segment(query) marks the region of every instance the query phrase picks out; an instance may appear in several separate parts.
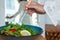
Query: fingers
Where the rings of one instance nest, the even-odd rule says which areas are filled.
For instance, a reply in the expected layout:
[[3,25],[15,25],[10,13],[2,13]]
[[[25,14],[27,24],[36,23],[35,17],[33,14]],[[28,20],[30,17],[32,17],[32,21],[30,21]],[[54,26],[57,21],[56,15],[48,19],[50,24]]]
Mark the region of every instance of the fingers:
[[25,6],[25,8],[35,8],[36,4],[37,6],[36,2],[29,2],[31,3],[27,3]]
[[26,10],[27,14],[29,14],[31,17],[34,12],[35,11],[30,10]]
[[[28,2],[26,6],[28,6],[30,5],[32,0],[28,0]],[[27,7],[25,8],[28,9]]]
[[26,12],[27,13],[32,16],[32,12],[33,14],[34,12],[32,5],[28,6],[25,6],[24,9]]
[[38,5],[34,2],[30,2],[26,4],[24,8],[25,11],[30,15],[32,15],[33,12],[34,14],[35,10],[35,6]]

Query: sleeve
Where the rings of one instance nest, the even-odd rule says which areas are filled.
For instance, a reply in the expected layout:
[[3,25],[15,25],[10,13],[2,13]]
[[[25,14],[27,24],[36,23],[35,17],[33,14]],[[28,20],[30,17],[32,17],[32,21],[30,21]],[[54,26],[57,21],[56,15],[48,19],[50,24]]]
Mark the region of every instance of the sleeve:
[[20,4],[18,11],[13,15],[15,17],[20,14],[21,16],[22,14],[22,10],[24,10],[24,7],[27,2],[25,1],[21,1]]
[[51,20],[54,25],[57,25],[58,24],[58,20],[60,20],[60,5],[58,5],[60,2],[56,1],[46,1],[44,5],[44,8],[47,14]]

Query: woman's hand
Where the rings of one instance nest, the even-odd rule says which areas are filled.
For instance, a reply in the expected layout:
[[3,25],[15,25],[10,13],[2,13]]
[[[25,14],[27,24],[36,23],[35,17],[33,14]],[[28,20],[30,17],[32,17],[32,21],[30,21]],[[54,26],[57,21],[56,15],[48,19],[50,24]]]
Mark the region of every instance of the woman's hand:
[[7,16],[5,17],[10,19],[14,17],[15,16],[9,16],[11,17]]
[[27,3],[24,8],[26,12],[30,14],[31,15],[33,14],[31,13],[37,12],[35,13],[44,14],[45,13],[44,6],[44,5],[36,3],[37,2],[32,2],[29,4]]

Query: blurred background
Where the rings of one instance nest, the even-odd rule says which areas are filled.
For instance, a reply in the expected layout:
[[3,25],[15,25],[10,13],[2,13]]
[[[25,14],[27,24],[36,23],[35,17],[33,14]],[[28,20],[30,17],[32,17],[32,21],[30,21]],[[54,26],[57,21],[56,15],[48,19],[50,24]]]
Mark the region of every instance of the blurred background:
[[[14,14],[18,11],[19,6],[19,2],[18,4],[17,0],[0,0],[0,17],[1,15],[0,20],[0,25],[5,24],[3,23],[9,21],[10,22],[15,22],[19,21],[19,14],[17,17],[10,20],[11,19],[7,19],[4,17],[9,16],[10,16]],[[28,21],[24,20],[25,23],[33,25],[40,26],[44,31],[43,35],[45,35],[45,24],[52,24],[51,20],[50,20],[48,15],[47,14],[43,15],[33,14],[33,16],[29,18],[31,19]],[[45,0],[44,1],[40,0],[33,0],[33,1],[44,4],[45,2]],[[27,0],[27,1],[28,1],[29,0]],[[34,16],[35,16],[35,17],[34,18]],[[27,17],[26,18],[27,20]],[[35,20],[35,21],[34,22],[34,20]],[[59,23],[60,25],[60,22]],[[4,22],[3,22],[3,21],[4,21]]]

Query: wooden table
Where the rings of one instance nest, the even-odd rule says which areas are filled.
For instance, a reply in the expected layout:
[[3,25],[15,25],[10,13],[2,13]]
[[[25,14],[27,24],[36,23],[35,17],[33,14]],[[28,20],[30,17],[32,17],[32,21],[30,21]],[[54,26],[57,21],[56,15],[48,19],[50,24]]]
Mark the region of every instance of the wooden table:
[[55,26],[51,24],[46,24],[45,28],[46,34],[46,36],[47,40],[60,40],[60,25]]
[[[33,40],[47,40],[42,36],[38,36],[38,37]],[[0,35],[0,40],[6,40],[4,37]]]
[[39,36],[34,40],[46,40],[46,38],[44,38],[44,37],[40,35],[41,36]]

